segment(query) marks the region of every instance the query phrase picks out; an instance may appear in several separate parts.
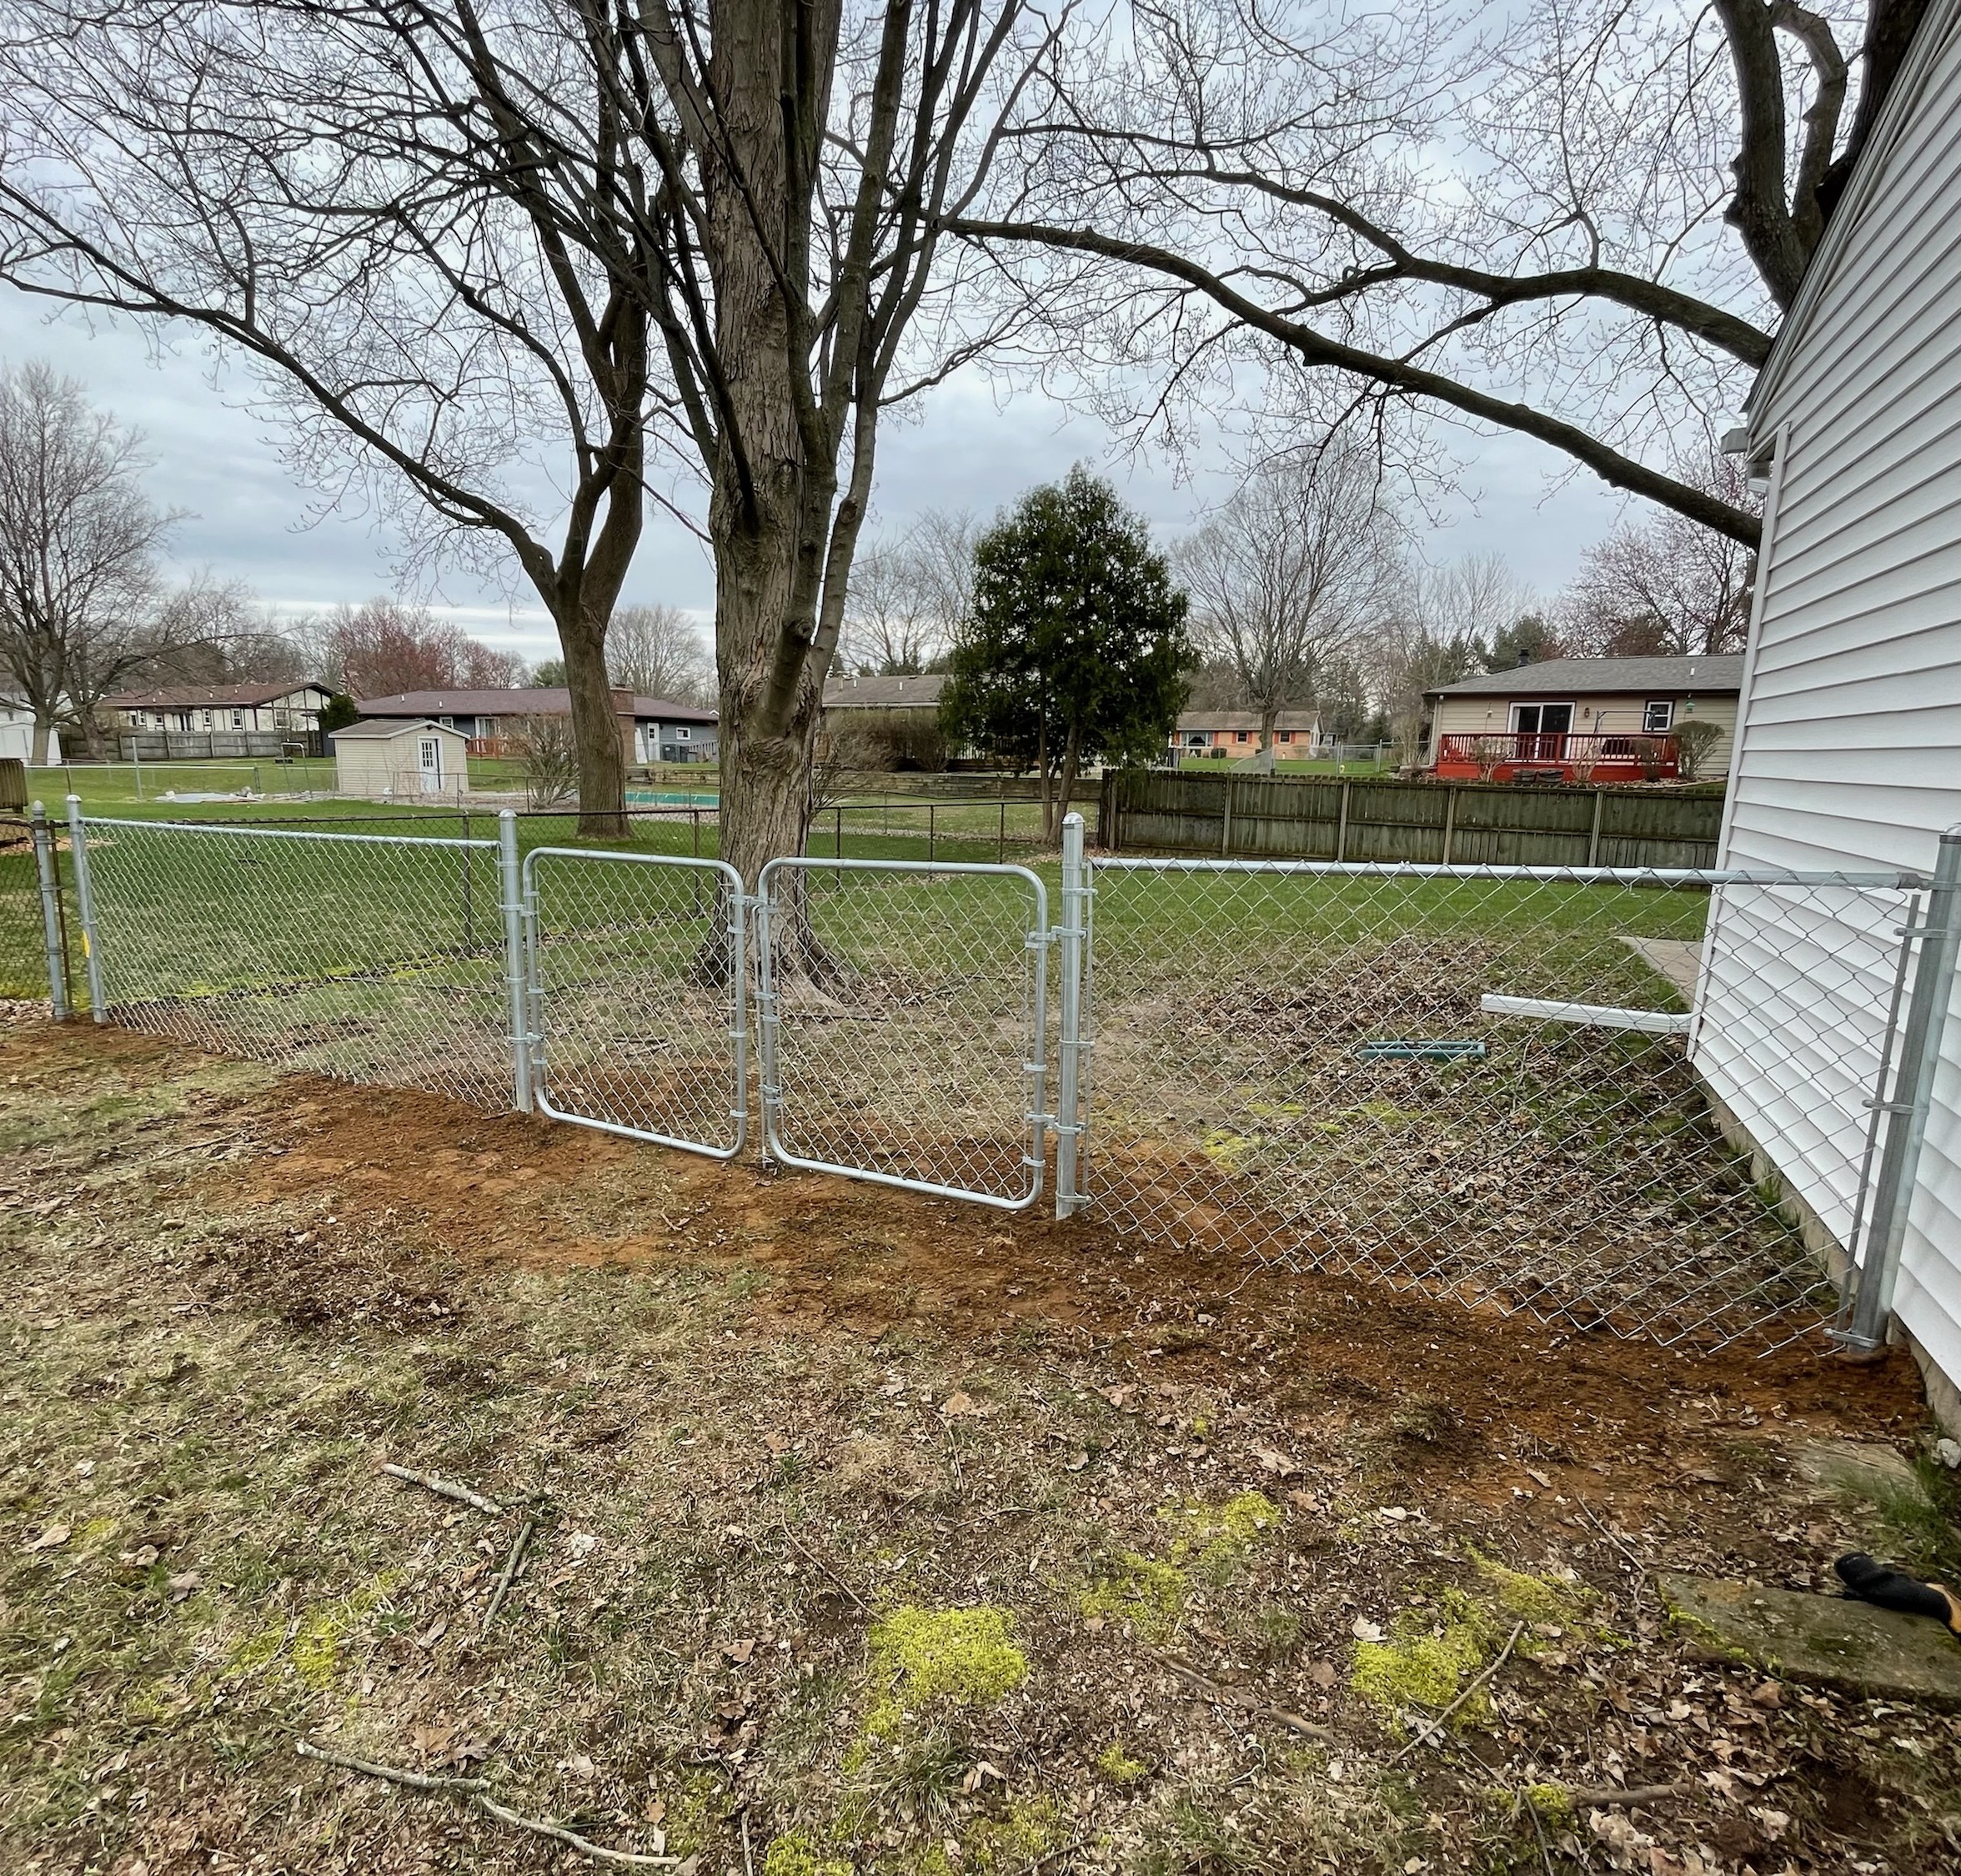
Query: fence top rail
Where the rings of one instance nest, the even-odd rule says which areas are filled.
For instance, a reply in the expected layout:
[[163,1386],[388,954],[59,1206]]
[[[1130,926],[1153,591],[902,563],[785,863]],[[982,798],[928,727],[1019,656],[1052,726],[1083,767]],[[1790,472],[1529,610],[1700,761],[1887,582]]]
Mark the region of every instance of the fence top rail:
[[775,870],[830,869],[848,870],[892,872],[910,875],[986,875],[1020,878],[1041,894],[1046,895],[1046,883],[1030,868],[1014,863],[867,859],[845,856],[783,855],[767,861],[759,873],[758,891],[764,890],[763,882]]
[[83,827],[110,827],[143,832],[162,831],[244,837],[260,840],[337,843],[371,846],[379,845],[497,851],[497,840],[434,835],[426,837],[370,834],[346,834],[284,827],[263,827],[230,822],[182,822],[157,820],[119,818],[83,815],[79,817]]
[[1924,890],[1932,884],[1928,875],[1908,870],[1863,872],[1760,869],[1625,868],[1434,864],[1407,862],[1352,862],[1119,855],[1091,855],[1092,871],[1352,876],[1544,881],[1552,883],[1648,885],[1660,888],[1689,888],[1727,885],[1839,887],[1858,890]]
[[534,880],[537,861],[557,858],[606,863],[621,863],[715,873],[732,882],[738,894],[744,890],[740,875],[729,863],[715,858],[623,852],[601,849],[557,846],[540,846],[530,850],[524,856],[522,872],[527,883]]

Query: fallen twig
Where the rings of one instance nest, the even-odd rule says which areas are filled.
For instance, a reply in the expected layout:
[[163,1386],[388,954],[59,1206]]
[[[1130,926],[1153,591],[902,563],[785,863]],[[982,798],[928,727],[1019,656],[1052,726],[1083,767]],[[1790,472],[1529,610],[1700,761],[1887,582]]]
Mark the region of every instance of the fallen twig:
[[1642,1609],[1648,1568],[1626,1542],[1606,1524],[1582,1495],[1574,1492],[1574,1502],[1592,1525],[1632,1568],[1634,1573],[1634,1613],[1638,1618]]
[[780,1511],[780,1524],[786,1538],[810,1563],[825,1575],[864,1613],[870,1613],[870,1607],[860,1595],[821,1557],[805,1547],[791,1531],[786,1517]]
[[487,1632],[500,1608],[512,1585],[532,1537],[542,1520],[534,1512],[527,1517],[514,1539],[485,1608],[481,1624],[482,1630]]
[[676,1868],[683,1859],[670,1855],[649,1855],[616,1850],[596,1844],[564,1827],[524,1816],[489,1797],[484,1780],[419,1773],[354,1758],[301,1740],[295,1746],[299,1755],[413,1790],[451,1797],[503,1824],[564,1843],[596,1861],[619,1867]]
[[1476,1677],[1451,1703],[1391,1758],[1388,1764],[1392,1767],[1439,1733],[1449,1718],[1489,1682],[1509,1657],[1526,1624],[1521,1622],[1515,1624],[1499,1653],[1489,1665]]
[[1198,1691],[1223,1704],[1272,1720],[1303,1736],[1327,1740],[1335,1737],[1329,1728],[1315,1724],[1301,1715],[1266,1702],[1246,1690],[1216,1683],[1176,1656],[1146,1646],[1141,1651]]
[[438,1495],[466,1505],[494,1517],[503,1515],[503,1507],[460,1483],[439,1476],[385,1462],[379,1469],[382,1473],[421,1487]]
[[298,1755],[419,1791],[473,1793],[487,1788],[484,1780],[439,1774],[425,1774],[369,1761],[317,1745],[304,1738],[295,1744]]
[[1669,1783],[1629,1788],[1602,1787],[1584,1788],[1564,1788],[1564,1798],[1575,1808],[1642,1805],[1697,1794],[1700,1788],[1694,1781],[1685,1779]]
[[1030,1863],[1019,1873],[1019,1876],[1036,1876],[1052,1863],[1085,1847],[1091,1839],[1092,1833],[1084,1833],[1068,1843],[1044,1853]]

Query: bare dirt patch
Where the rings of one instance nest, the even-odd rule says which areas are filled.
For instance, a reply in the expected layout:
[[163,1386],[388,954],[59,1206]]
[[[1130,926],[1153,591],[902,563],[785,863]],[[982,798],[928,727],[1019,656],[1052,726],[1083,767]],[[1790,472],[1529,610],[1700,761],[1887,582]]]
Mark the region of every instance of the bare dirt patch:
[[[1861,1703],[1703,1660],[1666,1624],[1648,1571],[1666,1567],[1820,1588],[1839,1548],[1952,1543],[1806,1480],[1799,1450],[1838,1437],[1913,1447],[1926,1424],[1909,1364],[1849,1368],[1794,1349],[1761,1360],[1698,1357],[1478,1315],[1457,1306],[825,1179],[721,1166],[569,1128],[191,1056],[149,1037],[17,1026],[0,1041],[0,1302],[12,1353],[0,1440],[1,1834],[23,1871],[544,1869],[571,1854],[469,1812],[296,1758],[301,1736],[389,1764],[487,1778],[499,1801],[610,1845],[726,1871],[783,1876],[1327,1869],[1933,1870],[1961,1866],[1956,1722],[1906,1703]],[[463,1477],[507,1508],[496,1520],[376,1476],[383,1459]],[[488,1594],[526,1512],[543,1517],[529,1563],[488,1633]],[[1588,1797],[1602,1787],[1668,1786],[1676,1794],[1632,1808]]]

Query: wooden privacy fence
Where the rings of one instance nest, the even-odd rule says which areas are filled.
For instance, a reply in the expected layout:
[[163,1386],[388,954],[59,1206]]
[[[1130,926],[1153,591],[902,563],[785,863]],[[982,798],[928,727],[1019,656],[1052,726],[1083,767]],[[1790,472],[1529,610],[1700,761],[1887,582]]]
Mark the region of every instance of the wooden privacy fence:
[[1723,804],[1720,795],[1661,793],[1643,790],[1177,774],[1131,770],[1105,774],[1099,806],[1098,842],[1106,850],[1183,853],[1308,860],[1457,865],[1706,867],[1714,865]]

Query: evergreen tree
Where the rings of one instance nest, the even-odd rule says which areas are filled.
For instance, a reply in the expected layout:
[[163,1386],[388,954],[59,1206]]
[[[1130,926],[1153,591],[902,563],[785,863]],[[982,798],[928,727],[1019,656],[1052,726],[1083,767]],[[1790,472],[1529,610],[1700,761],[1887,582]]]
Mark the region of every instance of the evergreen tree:
[[1096,761],[1141,765],[1164,751],[1189,690],[1185,676],[1197,663],[1186,627],[1186,597],[1174,586],[1166,558],[1152,548],[1144,520],[1125,509],[1113,488],[1078,464],[1061,484],[1032,489],[976,543],[970,621],[953,655],[940,715],[946,736],[1041,777],[1045,838],[1056,838],[1077,775]]

